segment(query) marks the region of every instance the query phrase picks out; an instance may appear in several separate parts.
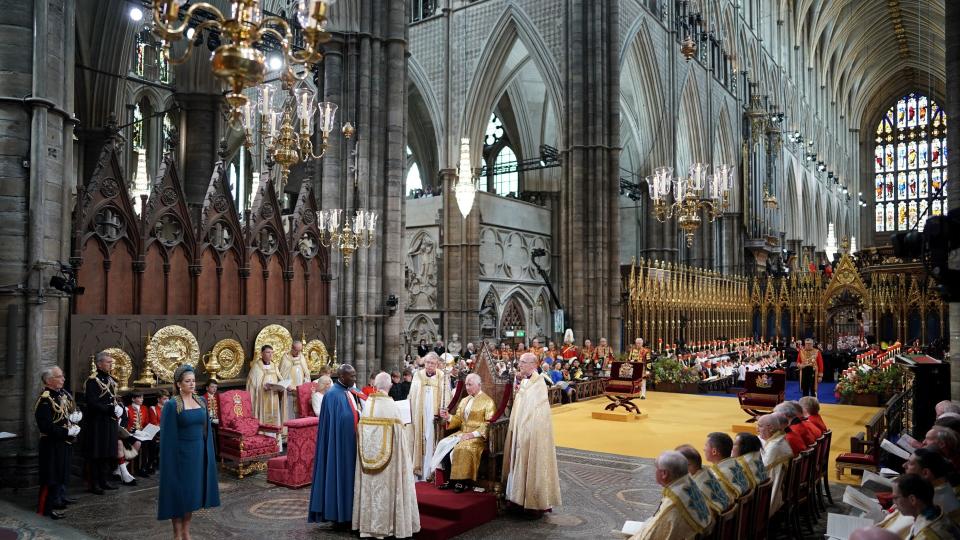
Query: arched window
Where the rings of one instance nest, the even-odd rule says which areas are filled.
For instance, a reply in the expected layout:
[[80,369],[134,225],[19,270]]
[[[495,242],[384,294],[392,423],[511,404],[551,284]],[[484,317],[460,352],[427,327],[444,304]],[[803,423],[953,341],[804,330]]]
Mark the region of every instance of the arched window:
[[508,146],[504,146],[496,156],[494,167],[493,187],[496,194],[504,196],[510,194],[519,195],[519,176],[516,169],[517,162],[517,158],[512,149]]
[[131,145],[134,168],[131,190],[131,195],[134,201],[134,209],[139,215],[142,211],[140,195],[149,195],[150,189],[150,182],[148,172],[148,150],[150,146],[150,130],[152,109],[148,100],[144,97],[134,104],[131,128]]
[[940,215],[947,210],[946,189],[947,178],[946,141],[947,116],[938,104],[924,95],[911,93],[898,100],[884,115],[876,129],[874,159],[875,211],[875,231],[888,232],[922,229],[927,217]]
[[406,149],[406,158],[409,165],[407,174],[405,180],[405,190],[408,197],[413,196],[415,191],[423,189],[423,183],[419,168],[412,151],[408,146]]
[[132,71],[138,78],[168,84],[172,82],[171,70],[169,64],[163,54],[160,46],[156,39],[146,27],[137,34],[133,59]]

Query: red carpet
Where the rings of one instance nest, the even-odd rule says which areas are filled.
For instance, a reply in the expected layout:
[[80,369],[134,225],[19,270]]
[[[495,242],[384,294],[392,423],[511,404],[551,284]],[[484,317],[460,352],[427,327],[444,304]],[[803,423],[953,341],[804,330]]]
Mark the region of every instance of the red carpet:
[[497,505],[495,495],[488,493],[478,493],[470,491],[458,494],[450,490],[439,490],[432,483],[418,482],[416,488],[422,530],[414,536],[418,539],[433,540],[446,540],[497,518]]

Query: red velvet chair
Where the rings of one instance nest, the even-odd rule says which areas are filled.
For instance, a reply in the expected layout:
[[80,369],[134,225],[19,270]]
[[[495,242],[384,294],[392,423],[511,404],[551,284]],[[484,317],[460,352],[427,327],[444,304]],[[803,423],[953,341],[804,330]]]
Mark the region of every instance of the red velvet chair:
[[315,416],[312,409],[311,399],[312,393],[318,386],[318,383],[314,382],[308,382],[302,384],[297,387],[297,398],[296,403],[297,409],[296,413],[298,418],[302,418]]
[[230,463],[240,479],[250,472],[266,469],[266,461],[280,454],[279,439],[280,426],[261,424],[259,420],[253,416],[250,395],[245,390],[232,390],[218,394],[219,412],[220,410],[219,445],[221,464]]
[[[287,452],[285,456],[271,458],[267,463],[267,480],[272,483],[291,488],[298,488],[312,484],[312,480],[318,425],[318,418],[314,416],[310,416],[287,421],[283,425],[287,427]],[[305,384],[297,388],[304,388]]]

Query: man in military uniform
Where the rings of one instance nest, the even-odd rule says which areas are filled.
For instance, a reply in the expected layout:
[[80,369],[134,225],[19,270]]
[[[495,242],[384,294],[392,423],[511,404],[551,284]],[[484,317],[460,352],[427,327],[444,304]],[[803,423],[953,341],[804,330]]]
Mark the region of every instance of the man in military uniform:
[[105,352],[99,352],[95,358],[96,372],[89,377],[85,385],[85,401],[86,405],[84,449],[90,476],[90,492],[102,496],[105,490],[114,490],[118,487],[108,481],[115,466],[117,458],[117,443],[119,435],[118,419],[123,415],[124,409],[117,402],[116,396],[118,387],[116,381],[110,374],[115,360]]
[[77,501],[66,496],[66,487],[68,483],[73,442],[80,431],[78,424],[83,414],[77,409],[73,398],[69,391],[64,388],[65,377],[60,367],[49,367],[40,374],[44,387],[35,407],[35,417],[40,435],[39,446],[39,461],[40,491],[38,506],[38,513],[56,519],[65,517],[59,510],[65,509],[67,504]]

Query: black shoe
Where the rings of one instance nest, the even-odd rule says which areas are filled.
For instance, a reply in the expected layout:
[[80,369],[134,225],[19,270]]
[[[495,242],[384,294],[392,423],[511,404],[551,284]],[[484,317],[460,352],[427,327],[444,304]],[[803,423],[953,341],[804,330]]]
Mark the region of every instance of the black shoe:
[[96,486],[89,488],[89,492],[96,495],[104,495],[104,490],[100,487]]
[[51,510],[50,512],[45,514],[48,518],[49,517],[54,520],[58,520],[63,519],[66,517],[63,513],[56,511]]
[[450,481],[446,481],[438,487],[438,489],[443,490],[448,490],[454,488],[454,484]]
[[67,505],[76,503],[78,500],[74,498],[66,497],[65,496],[62,500]]
[[461,483],[457,483],[454,488],[454,492],[459,494],[460,493],[464,492],[467,488],[465,484]]
[[150,478],[151,476],[149,472],[145,470],[144,470],[137,472],[137,476],[141,477],[142,478]]
[[117,485],[107,482],[102,484],[101,483],[100,488],[103,490],[117,490],[118,486]]
[[641,400],[645,400],[646,398],[645,396],[641,396],[640,398]]
[[123,482],[122,484],[125,486],[132,487],[137,486],[137,480],[135,479],[133,479],[128,482]]
[[53,510],[65,510],[67,506],[65,503],[61,502],[57,503],[51,503],[49,507]]

